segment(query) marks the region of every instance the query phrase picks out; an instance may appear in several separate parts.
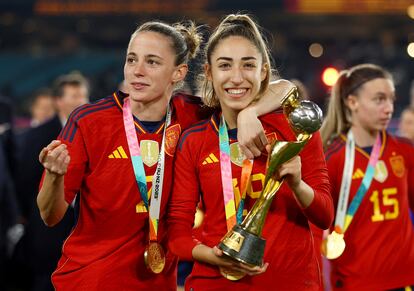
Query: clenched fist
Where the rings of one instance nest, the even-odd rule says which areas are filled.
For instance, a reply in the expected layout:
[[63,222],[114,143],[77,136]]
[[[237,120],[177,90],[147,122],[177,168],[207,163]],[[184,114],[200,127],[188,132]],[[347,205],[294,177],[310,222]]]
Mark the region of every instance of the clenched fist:
[[48,172],[60,176],[66,174],[70,160],[69,152],[66,145],[61,142],[57,140],[53,140],[49,145],[42,149],[39,155],[39,161]]

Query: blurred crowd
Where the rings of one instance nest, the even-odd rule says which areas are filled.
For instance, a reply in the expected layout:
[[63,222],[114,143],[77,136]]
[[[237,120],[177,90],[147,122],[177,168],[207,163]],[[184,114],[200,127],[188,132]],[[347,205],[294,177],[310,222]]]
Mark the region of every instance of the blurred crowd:
[[49,89],[41,89],[35,92],[29,106],[31,118],[26,128],[20,128],[19,133],[14,132],[13,123],[12,108],[8,102],[2,99],[0,105],[1,114],[0,127],[0,211],[1,215],[0,222],[0,290],[53,290],[50,280],[50,276],[53,271],[60,256],[62,245],[75,223],[75,210],[71,207],[62,221],[55,228],[48,228],[43,222],[40,217],[36,202],[39,184],[44,169],[38,161],[39,152],[52,140],[56,138],[73,110],[77,107],[89,101],[89,83],[82,75],[74,73],[59,77]]

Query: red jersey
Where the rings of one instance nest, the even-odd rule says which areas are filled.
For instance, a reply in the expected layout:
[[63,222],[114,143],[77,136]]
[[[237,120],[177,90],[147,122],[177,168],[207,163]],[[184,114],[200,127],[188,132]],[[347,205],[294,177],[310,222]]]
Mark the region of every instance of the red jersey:
[[[123,122],[122,109],[124,94],[119,92],[92,104],[84,105],[74,111],[58,138],[67,145],[71,159],[67,173],[64,177],[65,200],[69,203],[79,194],[80,208],[77,224],[64,244],[61,257],[56,270],[52,275],[52,282],[57,290],[176,290],[176,257],[166,250],[166,226],[163,220],[166,209],[166,202],[169,198],[172,178],[172,161],[181,131],[199,119],[200,98],[183,95],[177,95],[172,98],[172,121],[166,132],[165,153],[165,169],[158,236],[166,254],[166,265],[162,273],[157,275],[148,270],[144,263],[144,251],[149,239],[148,213],[140,196],[132,165]],[[164,123],[154,132],[147,132],[138,119],[134,118],[135,125],[147,179],[147,183],[150,197],[152,177],[156,169],[158,155],[161,145]]]
[[[302,178],[315,190],[315,197],[309,208],[303,209],[298,205],[290,188],[284,183],[271,204],[262,235],[266,240],[264,262],[270,263],[267,271],[263,274],[251,277],[247,276],[236,282],[228,280],[221,276],[218,267],[196,261],[191,274],[186,281],[186,290],[269,290],[269,286],[274,286],[279,290],[319,290],[320,283],[320,271],[314,249],[312,234],[309,228],[309,221],[322,228],[328,228],[333,218],[333,209],[328,176],[323,154],[319,133],[316,133],[301,152],[302,166]],[[171,250],[185,260],[192,260],[192,250],[198,242],[191,236],[195,210],[201,194],[205,214],[202,233],[199,238],[202,243],[210,247],[216,246],[227,232],[219,158],[218,113],[209,119],[184,132],[178,147],[176,156],[173,192],[168,213],[169,245]],[[261,192],[265,176],[267,156],[262,155],[254,160],[253,169],[245,203],[245,214],[251,208]],[[269,139],[296,140],[283,114],[273,113],[260,118]],[[236,140],[230,139],[233,185],[236,203],[240,200],[240,186],[241,167],[244,156],[240,154]]]
[[323,259],[321,251],[321,246],[323,239],[323,232],[324,230],[315,226],[314,224],[310,223],[310,227],[313,237],[313,241],[315,249],[315,253],[318,260],[318,263],[320,267],[322,276],[322,281],[320,291],[324,291],[324,284],[326,275],[326,271],[323,268]]
[[[414,230],[409,215],[409,199],[414,210],[414,148],[406,141],[389,135],[384,131],[382,135],[382,145],[373,180],[361,204],[344,236],[346,247],[344,253],[337,259],[331,261],[332,267],[331,280],[334,290],[365,290],[374,291],[398,288],[414,284]],[[340,136],[328,148],[326,155],[334,202],[336,207],[340,190],[345,156],[346,136]],[[348,205],[356,193],[360,185],[369,161],[369,154],[362,149],[356,146],[355,157],[350,194]]]

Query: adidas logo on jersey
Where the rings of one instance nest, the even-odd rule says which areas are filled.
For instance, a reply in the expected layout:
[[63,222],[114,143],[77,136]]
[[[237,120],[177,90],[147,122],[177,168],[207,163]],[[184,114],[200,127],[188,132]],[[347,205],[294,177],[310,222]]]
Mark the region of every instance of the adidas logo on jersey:
[[113,153],[108,156],[109,159],[128,159],[128,157],[122,146],[118,146],[117,149],[112,152]]
[[214,163],[218,163],[219,161],[216,156],[212,153],[210,153],[210,155],[203,161],[202,165],[204,165]]
[[364,176],[364,172],[359,168],[357,168],[352,177],[352,179],[362,179]]

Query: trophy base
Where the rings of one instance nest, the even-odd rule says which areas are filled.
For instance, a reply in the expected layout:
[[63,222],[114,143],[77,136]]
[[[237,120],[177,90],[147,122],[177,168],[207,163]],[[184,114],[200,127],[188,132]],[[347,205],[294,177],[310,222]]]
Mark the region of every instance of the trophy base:
[[248,232],[242,228],[238,225],[235,225],[232,230],[228,232],[224,238],[221,241],[218,248],[222,250],[224,254],[240,262],[253,266],[262,266],[263,262],[263,258],[265,246],[265,240],[262,238]]

